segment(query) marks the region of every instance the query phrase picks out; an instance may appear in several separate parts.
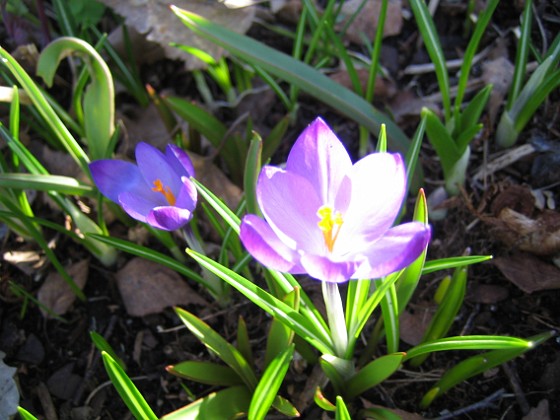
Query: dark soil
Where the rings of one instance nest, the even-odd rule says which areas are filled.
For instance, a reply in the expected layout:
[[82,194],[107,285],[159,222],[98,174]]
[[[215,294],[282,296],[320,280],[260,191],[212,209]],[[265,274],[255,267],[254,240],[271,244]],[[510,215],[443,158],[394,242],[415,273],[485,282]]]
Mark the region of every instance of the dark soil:
[[[189,403],[188,391],[198,397],[210,391],[209,387],[182,381],[166,372],[165,367],[184,360],[208,360],[209,356],[204,346],[184,328],[171,308],[159,314],[138,318],[127,315],[115,283],[114,272],[125,264],[129,256],[122,254],[114,270],[104,268],[92,260],[85,294],[88,300],[76,302],[64,318],[67,322],[45,319],[33,303],[13,293],[8,282],[16,283],[34,297],[51,266],[26,274],[3,260],[0,264],[0,350],[6,353],[5,364],[16,366],[22,406],[42,419],[125,419],[131,417],[107,377],[102,361],[89,336],[91,330],[103,335],[127,365],[127,372],[157,414],[162,415]],[[548,402],[551,419],[560,418],[560,342],[553,339],[507,364],[466,381],[439,399],[425,412],[419,409],[419,400],[444,371],[463,359],[466,353],[453,352],[435,354],[418,370],[406,366],[381,386],[363,396],[369,402],[417,413],[429,419],[451,414],[457,418],[521,418],[544,401]],[[492,202],[512,185],[530,190],[545,187],[553,201],[560,202],[560,167],[557,160],[537,161],[542,154],[534,153],[496,173],[487,183],[468,181],[463,194],[444,203],[448,210],[446,219],[432,222],[434,235],[429,250],[429,259],[462,255],[468,248],[472,254],[491,254],[496,257],[513,258],[520,252],[515,243],[505,241],[489,218],[494,216]],[[469,271],[468,295],[450,334],[495,334],[528,337],[547,331],[560,329],[560,289],[542,290],[526,293],[508,280],[492,261],[472,267]],[[234,292],[233,302],[226,309],[216,305],[187,307],[231,342],[235,342],[238,318],[243,317],[247,324],[256,359],[262,358],[269,318],[255,306]],[[307,97],[303,97],[298,119],[273,159],[274,163],[283,161],[293,141],[302,128],[317,115],[323,115],[356,159],[357,151],[357,126]],[[435,20],[449,59],[464,51],[465,40],[461,37],[464,9],[453,2],[442,2]],[[518,145],[527,143],[539,136],[552,143],[560,141],[560,99],[557,91],[541,109],[520,137]],[[417,33],[412,22],[407,22],[400,36],[387,39],[386,51],[397,52],[397,63],[391,54],[384,56],[386,66],[402,69],[409,64],[429,61],[425,54],[416,50]],[[156,90],[171,88],[181,79],[182,85],[197,89],[177,63],[163,61],[142,70],[143,77],[157,82]],[[492,142],[493,129],[487,129],[473,144],[469,175],[500,153]],[[493,38],[517,25],[520,9],[502,3],[498,9],[483,45],[489,45]],[[544,28],[543,33],[534,28],[537,41],[544,32],[549,45],[560,26],[558,5],[543,1],[536,4],[537,15]],[[438,91],[434,75],[408,76],[397,71],[392,76],[399,91],[414,82],[419,97]],[[313,367],[298,363],[287,375],[283,394],[293,401],[303,390]],[[45,229],[46,239],[56,238],[56,253],[64,264],[87,258],[87,253],[70,240]],[[427,142],[422,151],[421,159],[426,175],[426,190],[428,195],[442,183],[439,163]],[[437,274],[424,278],[411,306],[420,317],[426,301],[430,299],[443,275]],[[34,246],[12,234],[3,231],[2,254]],[[282,107],[274,103],[271,114],[255,124],[270,130]],[[323,418],[322,411],[310,400],[301,418],[314,419]],[[257,26],[250,33],[274,43],[274,36]],[[401,123],[410,135],[416,126],[417,116]],[[110,227],[113,235],[127,237],[122,225],[116,223]],[[39,198],[35,203],[38,215],[51,213]],[[530,255],[542,263],[551,264],[551,256]],[[306,290],[316,289],[314,282],[302,278]],[[190,285],[208,300],[213,300],[195,284]],[[515,47],[509,45],[509,59],[513,60]],[[456,411],[478,403],[475,410]],[[196,91],[180,93],[196,99]],[[147,245],[159,249],[158,243],[152,239]],[[235,115],[223,115],[232,121]],[[546,419],[545,414],[532,417]]]

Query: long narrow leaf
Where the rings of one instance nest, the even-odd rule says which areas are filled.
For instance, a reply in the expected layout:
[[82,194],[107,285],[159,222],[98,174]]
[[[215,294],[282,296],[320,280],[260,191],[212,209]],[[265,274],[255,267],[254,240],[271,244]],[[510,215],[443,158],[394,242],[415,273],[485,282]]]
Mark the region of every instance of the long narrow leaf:
[[298,86],[303,90],[369,129],[372,133],[377,134],[382,123],[387,124],[387,130],[393,149],[405,153],[409,145],[409,141],[405,134],[385,115],[374,108],[361,97],[333,81],[320,72],[285,54],[271,48],[246,36],[238,34],[193,13],[171,6],[174,13],[181,19],[183,23],[197,34],[213,42],[253,65],[257,65],[266,71],[291,83]]

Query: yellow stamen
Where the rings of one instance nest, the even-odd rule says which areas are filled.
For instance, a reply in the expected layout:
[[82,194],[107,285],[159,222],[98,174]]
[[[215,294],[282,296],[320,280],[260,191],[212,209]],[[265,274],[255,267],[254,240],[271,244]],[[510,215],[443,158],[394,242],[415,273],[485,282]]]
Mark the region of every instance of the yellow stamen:
[[157,179],[153,182],[154,186],[152,189],[152,191],[158,192],[163,194],[167,202],[172,206],[174,206],[176,202],[176,199],[170,188],[171,187],[164,187],[162,181],[159,179]]
[[333,212],[333,209],[330,207],[325,205],[318,208],[317,214],[320,219],[318,223],[318,227],[322,230],[324,238],[325,243],[329,251],[332,252],[335,242],[339,234],[341,226],[343,223],[343,219],[341,214],[339,211]]

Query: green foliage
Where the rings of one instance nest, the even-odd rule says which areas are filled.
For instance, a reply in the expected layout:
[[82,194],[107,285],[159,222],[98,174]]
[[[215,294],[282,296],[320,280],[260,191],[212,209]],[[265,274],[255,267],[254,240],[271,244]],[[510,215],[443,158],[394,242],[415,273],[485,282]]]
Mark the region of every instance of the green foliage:
[[492,86],[487,86],[477,93],[467,106],[463,110],[463,102],[470,72],[475,54],[483,35],[500,0],[491,0],[484,11],[479,16],[463,58],[454,106],[451,101],[449,77],[447,65],[435,26],[426,4],[423,0],[411,0],[410,4],[429,55],[434,65],[442,99],[444,111],[444,120],[443,124],[435,113],[427,109],[423,109],[422,114],[426,119],[426,132],[429,140],[440,159],[445,181],[445,190],[452,195],[458,195],[460,187],[464,184],[470,155],[469,144],[483,127],[478,121],[488,101]]

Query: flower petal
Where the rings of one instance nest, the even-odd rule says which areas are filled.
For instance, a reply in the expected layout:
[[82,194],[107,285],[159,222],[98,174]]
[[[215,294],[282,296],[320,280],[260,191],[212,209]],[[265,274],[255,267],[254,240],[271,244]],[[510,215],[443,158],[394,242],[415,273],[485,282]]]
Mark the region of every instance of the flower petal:
[[295,274],[303,273],[304,271],[299,264],[299,256],[297,252],[285,245],[282,241],[265,221],[259,217],[254,215],[246,215],[243,219],[240,228],[240,238],[244,246],[255,259],[265,266],[279,271],[288,272]]
[[329,127],[321,118],[317,118],[303,131],[292,148],[286,164],[286,170],[295,173],[308,180],[317,192],[322,205],[333,205],[335,196],[344,177],[352,165],[349,155],[343,145]]
[[257,185],[257,196],[260,207],[267,221],[278,236],[290,247],[294,249],[304,249],[309,252],[320,254],[325,245],[322,234],[317,224],[319,220],[316,212],[322,204],[310,183],[302,177],[275,167],[265,166],[261,172]]
[[101,193],[113,201],[118,203],[120,194],[125,191],[138,192],[147,188],[146,184],[137,166],[132,163],[120,160],[98,160],[89,164],[90,171],[94,182]]
[[138,167],[147,184],[153,187],[155,180],[160,180],[165,188],[169,187],[176,197],[182,185],[180,176],[176,173],[174,169],[170,164],[167,157],[160,151],[156,148],[144,142],[140,142],[136,147],[135,152]]
[[[350,193],[347,211],[343,213],[344,222],[336,243],[337,253],[358,252],[368,247],[370,243],[375,241],[389,229],[397,216],[406,192],[406,173],[401,156],[397,154],[377,153],[366,156],[355,164],[349,172],[347,177]],[[341,188],[339,195],[343,196],[343,201],[348,201],[346,188]],[[336,202],[342,201],[337,197]]]
[[128,192],[124,192],[119,195],[118,202],[129,216],[142,222],[145,222],[148,215],[153,208],[159,205],[164,205],[160,202],[155,202],[151,198],[144,195]]
[[193,182],[189,178],[183,177],[182,180],[183,184],[178,194],[175,206],[181,208],[187,209],[191,211],[191,212],[195,210],[197,199],[197,192],[196,188]]
[[388,230],[382,238],[372,244],[368,249],[364,250],[364,254],[367,259],[352,276],[352,278],[379,278],[404,268],[412,263],[423,251],[427,246],[430,239],[431,233],[430,227],[422,223],[416,222],[411,222],[405,224],[399,225]]
[[306,272],[312,277],[323,281],[339,283],[347,281],[356,270],[358,263],[353,261],[344,261],[336,262],[331,260],[327,257],[309,254],[304,254],[301,258],[301,263]]
[[165,154],[168,162],[172,167],[178,175],[179,177],[186,176],[186,177],[195,176],[195,172],[193,164],[190,158],[186,152],[182,149],[173,144],[169,144],[166,149]]
[[163,206],[161,207],[157,207],[151,210],[146,218],[146,222],[156,228],[169,231],[179,229],[189,222],[192,216],[192,212],[190,210],[173,206]]

